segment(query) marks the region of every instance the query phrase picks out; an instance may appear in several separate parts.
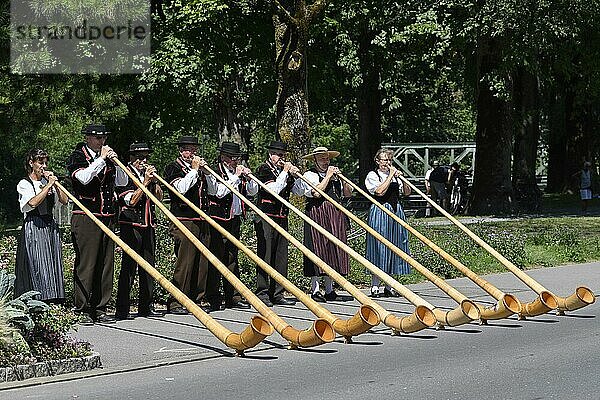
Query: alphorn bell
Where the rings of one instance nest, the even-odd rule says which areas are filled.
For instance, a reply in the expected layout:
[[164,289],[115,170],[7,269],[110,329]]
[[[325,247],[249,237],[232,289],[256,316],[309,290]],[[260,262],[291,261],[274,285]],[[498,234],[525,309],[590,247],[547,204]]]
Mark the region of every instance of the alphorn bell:
[[482,239],[451,215],[434,201],[417,188],[404,177],[400,178],[437,210],[465,233],[475,242],[491,254],[524,283],[538,294],[538,298],[532,302],[523,305],[522,309],[519,315],[521,319],[528,316],[537,316],[548,312],[557,308],[560,315],[566,311],[573,311],[591,304],[595,302],[595,297],[592,291],[588,287],[581,286],[576,289],[575,293],[565,298],[553,294],[499,253]]
[[391,328],[395,334],[399,332],[407,333],[411,333],[435,325],[435,317],[430,309],[424,306],[417,306],[415,312],[411,315],[407,317],[399,318],[389,312],[371,299],[349,282],[340,274],[328,265],[314,253],[265,214],[253,203],[244,196],[208,167],[205,167],[207,171],[214,175],[218,180],[243,201],[255,212],[312,261],[324,272],[334,280],[345,290],[360,302],[373,308],[384,323]]
[[245,350],[254,347],[266,337],[273,333],[273,327],[268,320],[261,316],[253,316],[249,326],[241,333],[235,333],[229,330],[212,318],[160,273],[142,257],[138,254],[117,235],[109,228],[104,224],[73,195],[66,190],[57,180],[54,184],[69,197],[93,222],[131,257],[142,268],[166,290],[181,304],[188,310],[215,336],[223,343],[230,348],[234,349],[239,356],[243,355]]
[[[423,305],[432,310],[438,323],[438,327],[451,326],[456,326],[464,324],[480,318],[479,307],[474,303],[423,266],[394,245],[341,205],[311,182],[304,177],[298,174],[297,176],[325,199],[351,219],[358,223],[361,227],[374,236],[383,243],[395,253],[409,263],[452,298],[459,303],[459,307],[450,311],[444,311],[432,305],[410,290],[362,256],[353,251],[347,250],[356,260],[360,262],[370,271],[379,277],[385,283],[390,286],[412,303],[416,305]],[[331,235],[327,235],[325,230],[321,227],[317,225],[311,220],[312,226],[331,240],[334,241]],[[345,245],[339,240],[334,242],[339,246]]]
[[369,194],[342,174],[338,174],[339,177],[353,187],[359,193],[369,200],[389,216],[409,231],[421,241],[441,256],[498,301],[495,307],[485,307],[476,303],[481,314],[480,319],[481,323],[485,325],[485,321],[506,318],[510,315],[521,312],[521,305],[519,300],[511,294],[504,293],[476,274],[459,261],[446,252],[406,222],[385,207]]
[[146,195],[152,202],[156,204],[167,217],[198,249],[210,262],[239,292],[242,296],[246,298],[253,307],[272,324],[275,330],[290,343],[291,348],[316,346],[333,341],[335,337],[334,329],[326,320],[320,319],[316,320],[311,328],[301,331],[294,328],[270,309],[249,289],[212,253],[201,243],[199,239],[188,230],[147,188],[118,159],[112,160],[123,169],[133,181]]
[[375,310],[368,306],[362,306],[355,316],[348,320],[344,320],[334,315],[328,310],[320,305],[262,259],[255,253],[199,208],[179,192],[161,177],[156,174],[153,175],[174,194],[177,196],[214,228],[220,232],[224,237],[235,245],[274,279],[286,290],[307,306],[310,311],[318,317],[327,321],[332,325],[334,330],[345,338],[346,342],[350,342],[352,337],[365,332],[379,324],[380,320]]

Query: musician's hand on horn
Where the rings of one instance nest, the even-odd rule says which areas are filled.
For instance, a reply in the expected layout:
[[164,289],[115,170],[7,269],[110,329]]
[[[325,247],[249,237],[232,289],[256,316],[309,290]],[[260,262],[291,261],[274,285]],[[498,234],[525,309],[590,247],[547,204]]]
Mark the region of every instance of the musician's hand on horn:
[[291,174],[295,174],[299,172],[299,169],[296,167],[290,162],[283,162],[283,171],[284,171]]
[[251,173],[251,170],[248,168],[242,165],[237,165],[236,168],[235,174],[238,176],[245,176]]
[[192,169],[198,170],[203,167],[206,166],[206,163],[203,158],[200,157],[196,155],[194,155],[191,161],[191,165]]
[[156,182],[157,180],[156,176],[154,175],[156,172],[156,168],[152,165],[147,165],[146,168],[144,176],[144,185],[148,185],[152,182]]
[[58,179],[54,174],[52,171],[49,171],[47,170],[43,172],[43,176],[48,180],[48,184],[49,186],[53,186],[54,184]]
[[101,157],[105,160],[108,159],[113,159],[118,157],[117,154],[111,147],[105,145],[101,147],[100,156]]
[[395,178],[402,176],[402,172],[392,165],[391,164],[389,168],[390,176],[391,176]]
[[328,177],[330,178],[335,176],[340,173],[340,171],[338,167],[334,166],[329,166],[326,172],[326,177]]

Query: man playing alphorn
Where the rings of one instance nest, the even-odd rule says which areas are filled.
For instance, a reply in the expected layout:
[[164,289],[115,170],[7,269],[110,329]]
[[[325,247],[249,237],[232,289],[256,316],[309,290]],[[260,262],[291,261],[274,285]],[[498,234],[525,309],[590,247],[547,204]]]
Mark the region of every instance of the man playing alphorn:
[[[155,206],[134,181],[130,181],[125,187],[116,187],[121,207],[119,217],[120,235],[124,242],[151,264],[155,265],[155,256],[156,240],[155,231],[156,225]],[[155,311],[153,305],[153,295],[154,281],[143,268],[139,267],[132,257],[125,252],[122,257],[122,262],[118,282],[118,287],[116,303],[116,320],[129,319],[130,293],[137,273],[139,277],[139,291],[138,316],[145,317],[156,317],[164,315]],[[127,167],[138,179],[145,186],[161,201],[163,193],[154,176],[156,170],[154,166],[147,164],[147,159],[152,151],[146,143],[134,143],[130,145],[130,161]]]
[[[296,180],[293,176],[298,172],[298,168],[285,161],[285,155],[288,145],[280,141],[274,141],[267,147],[268,153],[268,159],[258,167],[256,175],[261,182],[265,183],[269,190],[288,200]],[[254,224],[257,238],[257,255],[283,275],[287,277],[288,261],[288,241],[269,224],[262,219],[258,217]],[[296,300],[284,297],[284,289],[262,269],[257,267],[256,272],[257,287],[256,294],[266,305],[294,305]],[[260,188],[258,192],[257,204],[260,209],[286,230],[288,229],[288,217],[289,209],[264,189]],[[303,194],[303,189],[293,191],[299,195]]]
[[[189,136],[181,136],[177,143],[179,150],[179,157],[165,168],[165,179],[180,193],[202,210],[207,210],[207,191],[206,178],[202,168],[206,163],[203,158],[197,155],[199,142],[197,137]],[[195,246],[175,225],[171,223],[170,231],[176,242],[175,248],[177,256],[172,283],[187,296],[198,304],[202,302],[205,296],[207,280],[208,260]],[[208,248],[210,240],[208,224],[191,208],[176,196],[171,195],[171,211],[191,233],[195,235]],[[171,297],[168,303],[168,312],[175,314],[187,314],[187,310],[180,305],[175,298]]]
[[[245,211],[244,203],[213,176],[208,176],[209,215],[235,237],[240,237],[241,218]],[[238,143],[226,142],[221,143],[218,165],[214,169],[217,174],[243,194],[253,196],[258,192],[258,184],[254,181],[248,180],[245,175],[251,173],[249,169],[239,163],[243,154]],[[239,278],[240,274],[238,262],[238,249],[234,244],[227,240],[215,229],[211,227],[211,238],[210,251]],[[216,268],[210,268],[207,283],[207,299],[214,310],[221,302],[221,296],[219,290],[221,275]],[[232,285],[227,281],[223,279],[223,290],[226,308],[235,308],[246,309],[250,308],[249,304],[236,293]]]
[[[74,311],[82,315],[82,323],[89,324],[95,322],[114,322],[114,318],[106,314],[106,309],[112,294],[114,266],[114,242],[75,204],[71,221],[72,236],[76,256],[74,266]],[[127,184],[128,178],[124,171],[114,165],[111,159],[118,156],[105,142],[109,132],[103,124],[90,124],[83,127],[82,132],[85,136],[85,143],[78,143],[67,161],[66,166],[72,181],[74,196],[107,226],[113,227],[117,208],[115,186],[123,186]]]

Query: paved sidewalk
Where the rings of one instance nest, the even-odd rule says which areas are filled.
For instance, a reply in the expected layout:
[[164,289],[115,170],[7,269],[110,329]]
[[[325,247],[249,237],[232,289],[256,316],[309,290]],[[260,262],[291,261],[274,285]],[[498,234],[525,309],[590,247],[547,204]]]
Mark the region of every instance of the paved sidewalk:
[[[75,337],[89,341],[101,356],[103,368],[87,372],[9,383],[0,386],[0,399],[3,389],[35,385],[51,382],[65,381],[93,376],[116,374],[127,371],[137,371],[164,365],[179,364],[197,360],[206,360],[212,358],[232,357],[233,352],[218,340],[191,315],[185,316],[168,315],[161,318],[138,318],[110,324],[99,324],[92,326],[81,326]],[[584,284],[596,293],[600,293],[600,262],[579,265],[530,270],[529,274],[557,295],[566,296],[572,294],[577,286]],[[514,294],[523,302],[531,301],[537,296],[509,272],[485,277],[504,292]],[[296,328],[305,329],[315,318],[300,302],[293,306],[275,306],[274,311]],[[217,321],[235,332],[242,331],[256,311],[225,310],[211,314]],[[408,287],[431,303],[442,308],[453,308],[457,305],[431,283],[422,283]],[[483,304],[495,304],[494,300],[468,280],[463,278],[447,281],[468,297]],[[262,354],[283,351],[287,343],[276,332],[246,354],[250,358]],[[410,314],[415,308],[404,299],[382,299],[381,304],[390,311],[400,315]],[[356,312],[358,305],[357,301],[327,303],[326,307],[341,317],[348,318]],[[590,330],[597,328],[600,321],[589,315],[591,309],[598,310],[597,305],[568,314],[590,319],[586,321]],[[374,331],[363,336],[389,334],[391,330],[380,324]],[[503,321],[491,321],[490,325],[502,326]],[[511,317],[512,322],[516,322],[516,317]],[[483,328],[482,336],[487,334]],[[356,341],[363,340],[361,335]],[[475,327],[474,323],[467,328]]]

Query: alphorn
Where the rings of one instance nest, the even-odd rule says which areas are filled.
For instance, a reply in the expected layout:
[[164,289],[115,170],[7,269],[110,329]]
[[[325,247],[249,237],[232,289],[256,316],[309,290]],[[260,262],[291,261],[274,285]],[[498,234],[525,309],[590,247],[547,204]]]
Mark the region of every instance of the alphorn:
[[211,252],[201,243],[199,239],[188,230],[147,188],[118,159],[112,160],[127,173],[129,177],[146,195],[167,217],[195,246],[208,260],[262,316],[266,318],[280,335],[290,343],[290,348],[318,346],[324,343],[332,342],[335,338],[335,334],[332,326],[328,321],[321,319],[315,320],[311,328],[301,331],[293,327],[285,321],[263,303],[251,290],[247,288],[235,274],[231,271]]
[[64,188],[58,181],[54,184],[69,197],[94,223],[129,255],[141,267],[166,290],[181,304],[188,310],[215,336],[223,343],[236,351],[236,355],[242,356],[245,350],[254,347],[266,337],[273,333],[273,327],[266,318],[257,315],[252,317],[250,324],[245,330],[240,333],[236,333],[229,330],[212,318],[160,273],[142,257],[138,254],[117,235],[103,223],[91,212],[73,195]]
[[525,284],[538,294],[538,298],[530,303],[524,304],[519,315],[521,318],[540,315],[555,309],[562,315],[565,311],[573,311],[591,304],[595,302],[595,294],[588,288],[583,286],[577,287],[575,293],[565,298],[555,295],[512,263],[445,210],[434,201],[417,188],[404,177],[401,177],[402,181],[406,183],[436,209],[471,238],[475,242],[491,254],[507,268],[511,272]]
[[[480,277],[459,261],[446,252],[426,237],[405,221],[385,207],[373,197],[342,174],[338,174],[338,176],[384,212],[409,231],[416,237],[460,271],[471,280],[498,301],[494,307],[485,307],[476,303],[481,314],[480,320],[483,325],[488,320],[504,319],[513,314],[518,314],[521,310],[521,303],[514,295],[504,293],[487,281]],[[430,278],[424,274],[428,279]]]
[[281,285],[286,290],[293,295],[307,307],[314,315],[327,321],[333,326],[334,330],[345,338],[346,342],[350,342],[352,337],[358,335],[367,331],[381,322],[374,308],[362,305],[360,309],[351,319],[344,320],[334,315],[328,310],[320,305],[291,282],[225,229],[207,214],[179,192],[161,177],[155,173],[154,175],[162,184],[183,201],[201,217],[207,221],[210,225],[221,233],[226,239],[230,241]]
[[[340,241],[335,241],[336,245],[341,246],[351,255],[385,283],[390,286],[412,303],[416,305],[422,305],[432,310],[438,323],[438,327],[461,325],[480,318],[479,307],[474,303],[434,274],[394,245],[352,213],[303,176],[297,174],[298,177],[343,213],[383,243],[395,253],[409,263],[452,298],[460,304],[456,309],[449,311],[444,311],[426,301],[369,261],[344,244]],[[331,235],[327,235],[325,230],[306,216],[306,221],[330,240],[334,241]]]
[[214,176],[231,191],[249,206],[255,212],[312,261],[324,272],[328,275],[362,304],[367,305],[374,309],[385,325],[392,328],[394,335],[400,332],[405,333],[411,333],[435,325],[435,317],[430,309],[425,306],[418,305],[411,316],[399,318],[389,312],[371,299],[349,282],[340,274],[328,265],[320,258],[258,208],[258,207],[244,196],[208,167],[204,168]]

